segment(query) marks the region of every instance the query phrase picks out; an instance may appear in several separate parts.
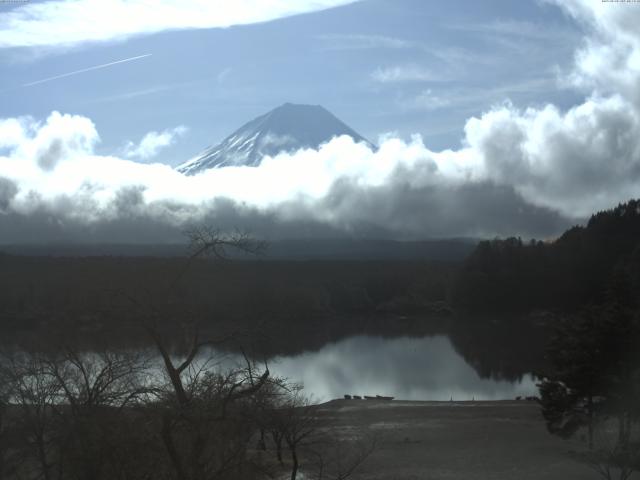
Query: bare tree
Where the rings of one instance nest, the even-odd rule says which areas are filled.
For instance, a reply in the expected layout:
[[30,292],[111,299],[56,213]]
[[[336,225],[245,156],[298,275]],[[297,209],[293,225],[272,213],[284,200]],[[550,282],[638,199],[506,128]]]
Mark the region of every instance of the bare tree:
[[207,226],[198,226],[187,229],[184,234],[189,238],[190,246],[189,248],[191,253],[190,258],[199,258],[203,256],[211,256],[216,259],[221,260],[225,260],[229,258],[229,251],[236,251],[252,255],[262,254],[266,250],[267,246],[266,242],[256,239],[247,232],[237,230],[231,233],[225,233],[218,229]]
[[118,434],[130,414],[123,409],[133,404],[134,399],[148,389],[142,386],[147,367],[139,354],[103,353],[80,353],[68,347],[61,353],[28,352],[24,350],[10,353],[3,358],[3,369],[7,393],[12,403],[12,449],[20,478],[69,479],[86,479],[115,478],[112,473],[115,463],[105,458],[123,441]]
[[65,468],[70,477],[86,479],[113,478],[113,471],[117,464],[112,456],[122,441],[118,436],[121,428],[133,415],[124,409],[131,406],[151,391],[150,387],[144,384],[149,372],[148,360],[140,352],[93,352],[81,353],[67,346],[62,351],[43,358],[43,374],[55,379],[60,384],[62,395],[61,404],[56,411],[60,417],[58,432],[58,442]]
[[[171,308],[144,303],[134,297],[129,300],[137,307],[143,326],[153,343],[160,357],[167,382],[158,390],[157,401],[148,405],[150,409],[160,409],[160,437],[166,451],[169,465],[177,480],[203,480],[219,478],[238,473],[246,466],[246,450],[255,426],[246,420],[252,417],[246,411],[252,399],[267,383],[270,373],[267,367],[258,368],[245,356],[245,365],[225,372],[213,369],[214,358],[207,356],[207,348],[230,341],[234,336],[218,339],[200,339],[197,317],[191,312],[182,310],[182,318],[167,318]],[[243,233],[227,235],[211,228],[199,227],[188,231],[191,254],[183,267],[168,284],[165,299],[170,299],[195,260],[208,256],[218,260],[224,260],[231,249],[250,254],[259,253],[265,246]],[[171,343],[162,333],[162,325],[172,324],[182,325],[182,336],[187,339],[188,348],[183,355],[173,356]]]
[[161,435],[171,466],[179,480],[188,480],[222,478],[230,471],[240,469],[245,458],[246,448],[256,426],[247,420],[252,417],[247,410],[252,404],[250,400],[266,384],[269,377],[269,368],[259,369],[247,359],[246,365],[223,372],[214,369],[211,358],[200,359],[197,355],[202,345],[196,342],[183,360],[176,362],[161,343],[157,343],[168,379],[159,402],[162,407]]
[[291,480],[295,480],[300,466],[300,450],[304,443],[310,441],[311,437],[318,432],[318,419],[316,413],[317,407],[310,402],[308,398],[301,393],[302,387],[298,385],[292,389],[290,394],[285,397],[281,405],[276,405],[272,414],[275,429],[279,431],[289,450],[292,464],[291,469]]
[[9,475],[9,428],[8,411],[10,395],[10,388],[9,384],[10,380],[4,365],[0,359],[0,478],[4,478]]
[[374,453],[376,446],[376,437],[369,438],[365,435],[360,439],[341,440],[330,434],[325,440],[321,448],[314,449],[313,452],[316,457],[315,476],[315,480],[346,480],[356,473],[365,463],[370,456]]
[[27,467],[22,469],[36,478],[51,480],[62,478],[62,469],[57,442],[57,418],[55,412],[59,405],[62,394],[61,384],[55,378],[45,374],[41,355],[32,355],[22,352],[12,352],[11,356],[7,356],[3,359],[6,379],[8,380],[9,394],[17,409],[15,421],[15,435],[20,444],[18,457],[16,461]]
[[148,388],[144,386],[144,381],[149,371],[150,366],[148,358],[140,352],[122,352],[118,353],[109,351],[81,353],[77,350],[68,346],[63,348],[61,353],[56,353],[42,357],[42,374],[55,378],[59,383],[62,390],[64,404],[68,404],[74,412],[102,407],[110,407],[121,409],[133,402],[141,395],[148,393]]
[[608,424],[615,420],[606,420],[596,425],[593,449],[583,455],[585,462],[605,480],[628,480],[640,467],[640,439],[633,437],[632,424],[630,423],[624,437],[620,436],[619,425],[617,435],[608,428]]
[[357,439],[351,438],[344,440],[331,432],[331,424],[322,416],[321,407],[305,396],[301,385],[283,383],[281,387],[281,395],[273,398],[273,404],[267,416],[279,463],[284,466],[282,455],[282,441],[286,445],[290,458],[290,479],[295,480],[304,464],[306,478],[313,478],[317,480],[344,480],[352,476],[364,463],[375,449],[375,439],[368,440],[364,435]]

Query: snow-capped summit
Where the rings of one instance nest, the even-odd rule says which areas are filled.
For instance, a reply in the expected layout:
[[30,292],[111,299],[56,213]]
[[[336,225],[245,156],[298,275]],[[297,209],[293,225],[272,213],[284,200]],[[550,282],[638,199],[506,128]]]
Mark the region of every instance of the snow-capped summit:
[[316,148],[337,136],[348,135],[358,142],[363,142],[374,149],[373,144],[357,133],[323,107],[318,105],[305,105],[287,103],[249,122],[237,130],[219,144],[208,148],[196,157],[176,167],[181,173],[192,175],[208,169],[229,166],[258,166],[264,156],[273,156],[283,151],[293,152],[303,148]]

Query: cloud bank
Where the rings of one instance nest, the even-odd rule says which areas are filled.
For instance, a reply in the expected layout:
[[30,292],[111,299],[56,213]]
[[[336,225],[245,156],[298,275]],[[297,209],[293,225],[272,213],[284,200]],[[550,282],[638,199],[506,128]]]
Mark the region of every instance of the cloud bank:
[[[345,136],[334,139],[317,150],[304,150],[265,159],[259,167],[231,167],[207,171],[189,178],[162,164],[144,164],[112,156],[100,156],[94,152],[100,136],[89,118],[55,112],[43,123],[28,118],[6,119],[0,123],[0,136],[5,153],[0,159],[0,242],[18,242],[30,239],[112,241],[178,241],[181,230],[193,223],[205,223],[227,228],[246,228],[269,238],[311,236],[361,236],[408,239],[429,237],[506,235],[515,233],[548,235],[558,231],[568,223],[560,214],[529,202],[510,185],[496,182],[476,164],[474,146],[459,151],[431,152],[417,135],[409,142],[390,137],[383,140],[375,152]],[[133,151],[144,151],[144,140]],[[144,139],[158,137],[155,131]]]
[[[44,122],[29,117],[0,119],[0,243],[32,239],[160,242],[180,240],[180,230],[190,224],[206,223],[226,228],[243,227],[272,238],[282,237],[351,235],[381,238],[411,239],[432,237],[513,235],[549,237],[594,212],[640,194],[640,32],[632,26],[640,23],[640,8],[622,4],[571,0],[558,4],[583,25],[587,34],[565,81],[586,92],[584,101],[565,111],[551,104],[520,109],[507,101],[466,122],[461,149],[431,151],[418,135],[407,141],[390,136],[379,140],[380,149],[373,151],[347,137],[336,138],[317,150],[306,150],[265,159],[259,167],[227,167],[187,178],[163,164],[141,164],[127,159],[95,154],[100,135],[92,121],[85,117],[54,112]],[[141,158],[173,140],[179,132],[153,132],[131,148],[129,158]]]
[[354,0],[247,0],[191,0],[187,2],[179,0],[165,0],[154,2],[151,6],[147,0],[50,0],[45,2],[29,3],[15,8],[0,17],[0,48],[14,47],[66,46],[87,42],[97,42],[124,39],[133,36],[169,30],[214,28],[263,22],[297,14],[307,13],[350,3]]

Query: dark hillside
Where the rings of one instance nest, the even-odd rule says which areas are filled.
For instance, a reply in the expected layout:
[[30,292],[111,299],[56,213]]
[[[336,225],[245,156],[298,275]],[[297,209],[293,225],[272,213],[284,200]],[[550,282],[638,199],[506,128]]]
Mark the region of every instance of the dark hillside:
[[640,287],[640,200],[631,200],[612,209],[596,213],[591,217],[586,226],[575,226],[553,242],[547,243],[536,241],[524,242],[519,238],[499,239],[481,242],[465,262],[455,282],[453,295],[455,307],[465,310],[479,312],[523,312],[539,309],[574,310],[587,303],[600,302],[606,285],[615,270],[622,269],[628,273],[636,290]]

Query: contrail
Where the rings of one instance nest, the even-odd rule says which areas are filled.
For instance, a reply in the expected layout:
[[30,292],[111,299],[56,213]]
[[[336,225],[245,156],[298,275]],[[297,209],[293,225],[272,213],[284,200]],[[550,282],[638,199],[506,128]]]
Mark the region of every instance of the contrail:
[[132,61],[143,58],[148,57],[152,55],[151,53],[137,56],[100,65],[94,66],[79,70],[62,74],[28,83],[21,85],[24,87],[32,86],[53,80],[70,76],[90,71],[108,67],[114,65],[118,64]]

